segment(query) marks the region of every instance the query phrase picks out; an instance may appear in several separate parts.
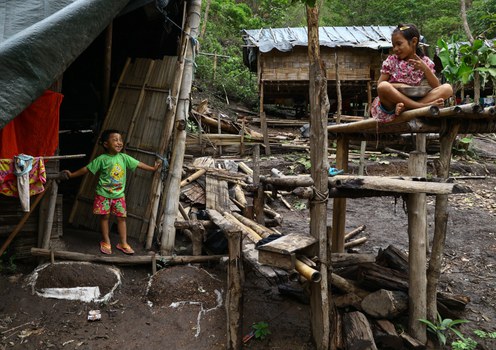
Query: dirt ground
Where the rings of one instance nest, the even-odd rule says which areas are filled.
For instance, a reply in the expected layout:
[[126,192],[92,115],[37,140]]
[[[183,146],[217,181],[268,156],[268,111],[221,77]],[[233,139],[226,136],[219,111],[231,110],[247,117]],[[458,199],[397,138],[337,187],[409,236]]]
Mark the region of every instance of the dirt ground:
[[[35,265],[19,263],[14,273],[0,273],[0,349],[213,349],[224,349],[226,345],[226,312],[224,307],[226,282],[226,268],[222,263],[202,265],[165,267],[151,277],[151,266],[118,266],[119,277],[109,271],[107,266],[93,264],[89,266],[62,264],[47,267],[38,274],[37,283],[32,282]],[[461,327],[464,334],[477,340],[483,349],[496,349],[496,341],[477,339],[472,330],[496,331],[496,166],[494,160],[487,160],[482,164],[466,161],[457,161],[452,168],[452,176],[480,175],[485,179],[462,179],[456,180],[471,187],[474,193],[450,196],[448,231],[440,290],[469,296],[471,300],[466,310],[460,317],[471,322]],[[270,332],[264,340],[253,338],[243,346],[248,349],[314,349],[311,339],[310,310],[305,298],[290,297],[280,293],[278,288],[247,266],[244,286],[243,335],[249,335],[253,324],[267,322]],[[364,235],[368,241],[353,251],[362,253],[375,253],[391,244],[403,250],[408,250],[407,219],[402,198],[382,197],[347,200],[347,231],[366,224]],[[76,287],[74,279],[80,282],[80,287],[99,285],[102,293],[109,295],[107,300],[96,303],[46,298],[33,293],[44,287]],[[65,227],[63,238],[66,250],[87,253],[98,254],[99,233]],[[309,233],[309,214],[307,209],[288,210],[277,200],[269,205],[283,216],[283,225],[278,230],[284,233]],[[371,161],[367,167],[368,174],[405,175],[405,161],[389,159],[387,164]],[[277,166],[283,172],[288,171],[295,162],[273,157],[263,160],[263,172]],[[434,197],[428,197],[429,234],[431,238],[433,229]],[[188,241],[178,236],[178,251],[188,252]],[[101,320],[88,321],[89,310],[100,310]],[[286,199],[296,207],[300,207],[301,201],[289,195]],[[132,242],[138,254],[148,254],[136,242]],[[332,200],[328,206],[328,224],[332,222]],[[299,284],[291,286],[298,290],[304,290]],[[111,238],[117,243],[117,235]]]

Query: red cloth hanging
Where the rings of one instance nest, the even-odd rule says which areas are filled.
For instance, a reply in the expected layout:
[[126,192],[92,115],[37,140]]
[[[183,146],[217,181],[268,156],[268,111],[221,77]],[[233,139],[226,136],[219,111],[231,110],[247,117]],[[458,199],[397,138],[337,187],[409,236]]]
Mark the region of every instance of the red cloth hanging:
[[0,158],[11,159],[16,155],[22,153],[36,157],[41,156],[53,156],[58,146],[59,138],[59,113],[63,95],[53,91],[48,90],[35,101],[14,119],[7,124],[4,128],[0,130]]

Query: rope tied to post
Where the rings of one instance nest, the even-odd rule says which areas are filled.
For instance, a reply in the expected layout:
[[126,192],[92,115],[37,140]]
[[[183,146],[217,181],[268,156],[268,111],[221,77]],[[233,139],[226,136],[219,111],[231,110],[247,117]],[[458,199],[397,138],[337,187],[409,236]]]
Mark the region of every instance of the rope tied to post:
[[312,188],[314,195],[312,199],[309,201],[312,203],[322,203],[327,202],[329,197],[329,192],[327,188],[326,191],[322,192],[318,190],[315,186],[312,186]]

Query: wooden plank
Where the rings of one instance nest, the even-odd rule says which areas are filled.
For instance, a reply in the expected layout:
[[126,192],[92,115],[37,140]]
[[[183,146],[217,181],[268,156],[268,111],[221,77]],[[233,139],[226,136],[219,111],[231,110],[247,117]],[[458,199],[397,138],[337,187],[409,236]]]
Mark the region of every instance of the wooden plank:
[[206,196],[206,209],[214,209],[220,212],[230,211],[230,202],[227,181],[221,180],[211,176],[206,176],[206,190],[205,188]]
[[295,269],[296,257],[294,253],[288,254],[283,254],[275,252],[258,249],[258,260],[260,264],[271,266],[279,268],[286,270],[291,270]]
[[293,253],[298,250],[306,248],[316,243],[317,239],[313,236],[298,234],[289,234],[281,237],[275,240],[265,244],[259,246],[258,249],[260,250],[282,254],[289,254]]

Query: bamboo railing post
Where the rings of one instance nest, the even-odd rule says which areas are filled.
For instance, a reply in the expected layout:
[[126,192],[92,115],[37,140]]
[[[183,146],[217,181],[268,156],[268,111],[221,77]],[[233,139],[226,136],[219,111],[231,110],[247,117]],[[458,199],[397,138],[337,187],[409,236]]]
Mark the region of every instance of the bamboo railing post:
[[[431,255],[427,272],[427,318],[432,321],[437,320],[437,286],[440,275],[445,242],[448,217],[448,194],[440,194],[436,195],[435,214],[435,220],[434,235],[432,245]],[[438,162],[435,163],[437,176],[445,181],[448,179],[451,159],[451,154],[452,146],[458,132],[460,125],[459,121],[452,124],[448,124],[446,131],[440,134],[440,154]]]
[[[410,335],[417,339],[422,343],[425,344],[427,340],[425,324],[418,320],[426,318],[426,290],[427,286],[426,271],[426,241],[425,241],[427,226],[426,220],[427,214],[426,193],[419,193],[417,194],[409,194],[407,202],[408,216],[409,258],[409,325],[408,330]],[[427,157],[426,153],[415,151],[410,154],[409,167],[410,176],[425,176],[426,170],[426,163]]]
[[[345,223],[346,219],[346,198],[334,198],[333,203],[333,209],[332,242],[331,248],[333,253],[340,253],[344,252]],[[337,141],[336,167],[345,171],[346,173],[348,170],[348,161],[349,141],[346,135],[339,135]]]

